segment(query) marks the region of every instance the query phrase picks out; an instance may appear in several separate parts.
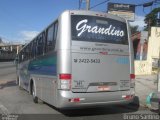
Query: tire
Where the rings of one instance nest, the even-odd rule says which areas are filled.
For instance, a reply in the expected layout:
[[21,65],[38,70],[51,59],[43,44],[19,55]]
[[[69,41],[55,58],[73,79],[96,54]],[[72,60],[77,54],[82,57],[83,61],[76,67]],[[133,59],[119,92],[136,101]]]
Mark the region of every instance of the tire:
[[35,89],[34,84],[33,82],[31,85],[32,86],[31,89],[31,93],[33,98],[33,102],[36,103],[38,103],[38,98],[35,93]]

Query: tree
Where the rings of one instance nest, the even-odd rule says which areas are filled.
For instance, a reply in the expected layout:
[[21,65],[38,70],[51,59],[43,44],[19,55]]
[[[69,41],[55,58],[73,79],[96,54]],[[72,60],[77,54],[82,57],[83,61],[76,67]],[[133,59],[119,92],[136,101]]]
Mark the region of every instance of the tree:
[[130,26],[131,32],[131,34],[135,34],[135,33],[139,32],[138,27],[138,25],[134,26]]
[[156,26],[156,20],[157,16],[156,18],[158,12],[160,12],[160,7],[158,8],[153,9],[150,13],[146,15],[144,20],[147,25],[145,28],[145,30],[149,30],[151,26]]

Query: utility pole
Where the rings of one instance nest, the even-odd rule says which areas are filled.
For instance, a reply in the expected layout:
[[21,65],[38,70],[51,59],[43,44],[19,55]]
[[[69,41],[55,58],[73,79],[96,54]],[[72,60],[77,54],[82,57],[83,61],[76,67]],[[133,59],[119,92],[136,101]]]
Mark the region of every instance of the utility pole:
[[79,11],[81,8],[82,0],[79,0]]
[[79,9],[81,9],[82,4],[85,3],[86,5],[86,10],[89,10],[90,8],[90,0],[79,0]]
[[86,10],[89,10],[90,8],[90,0],[86,0]]

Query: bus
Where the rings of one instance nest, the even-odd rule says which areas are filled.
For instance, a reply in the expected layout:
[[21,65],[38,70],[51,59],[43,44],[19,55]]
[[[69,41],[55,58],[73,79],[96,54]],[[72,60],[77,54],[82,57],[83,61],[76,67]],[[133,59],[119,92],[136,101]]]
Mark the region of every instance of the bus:
[[17,82],[18,86],[28,91],[33,97],[33,101],[36,103],[41,100],[58,108],[73,108],[95,106],[99,105],[120,104],[128,104],[132,102],[135,96],[135,82],[134,65],[133,50],[129,25],[127,21],[120,17],[106,13],[100,12],[80,10],[66,10],[52,23],[47,27],[32,40],[28,44],[23,47],[18,56],[17,77]]

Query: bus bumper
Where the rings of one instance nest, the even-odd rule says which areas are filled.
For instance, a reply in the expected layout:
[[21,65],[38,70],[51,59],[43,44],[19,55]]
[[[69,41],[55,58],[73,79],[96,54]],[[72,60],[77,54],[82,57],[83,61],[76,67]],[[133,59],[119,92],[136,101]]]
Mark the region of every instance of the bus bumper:
[[[84,107],[89,107],[109,105],[124,104],[128,104],[134,101],[135,93],[130,91],[106,92],[89,93],[74,93],[71,91],[65,91],[59,90],[57,96],[57,101],[55,106],[58,108],[64,108],[64,109]],[[129,98],[124,98],[125,95],[132,96]]]

